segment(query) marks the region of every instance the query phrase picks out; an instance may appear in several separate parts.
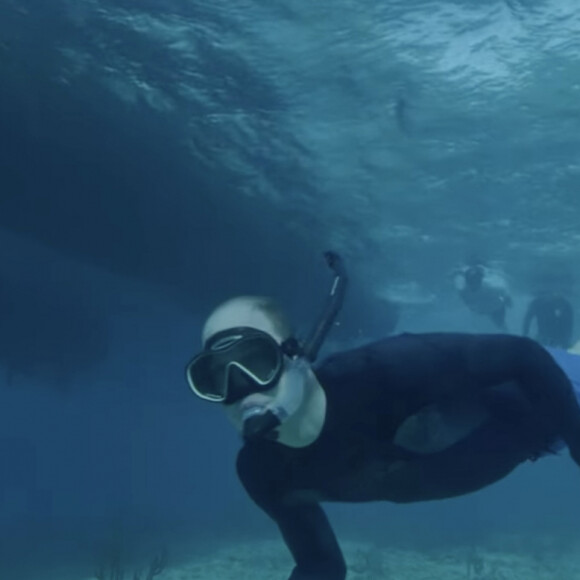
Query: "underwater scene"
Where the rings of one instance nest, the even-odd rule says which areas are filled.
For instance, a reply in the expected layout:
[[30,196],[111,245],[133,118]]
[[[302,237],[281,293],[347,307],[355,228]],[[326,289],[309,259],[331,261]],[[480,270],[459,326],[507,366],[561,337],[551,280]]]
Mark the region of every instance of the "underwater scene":
[[1,0],[0,5],[0,580],[580,580],[580,4],[575,0],[267,0]]

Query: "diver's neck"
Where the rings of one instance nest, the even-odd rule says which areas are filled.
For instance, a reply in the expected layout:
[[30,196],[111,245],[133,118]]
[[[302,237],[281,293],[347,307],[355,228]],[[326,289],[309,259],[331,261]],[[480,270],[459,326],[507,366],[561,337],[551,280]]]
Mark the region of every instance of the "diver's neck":
[[310,379],[306,389],[304,400],[298,411],[285,422],[279,429],[278,443],[291,447],[298,448],[305,447],[317,440],[325,424],[327,402],[325,392],[313,373],[311,373]]

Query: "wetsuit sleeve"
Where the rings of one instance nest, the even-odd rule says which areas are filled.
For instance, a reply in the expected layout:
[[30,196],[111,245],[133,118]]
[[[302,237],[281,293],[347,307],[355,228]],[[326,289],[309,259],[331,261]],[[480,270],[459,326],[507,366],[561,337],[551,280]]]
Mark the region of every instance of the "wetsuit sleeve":
[[352,410],[346,409],[343,413],[357,412],[368,417],[378,416],[374,409],[385,409],[384,415],[377,422],[388,436],[391,426],[399,424],[428,405],[443,401],[464,400],[473,396],[493,397],[491,390],[507,383],[514,384],[527,401],[542,431],[560,436],[568,446],[574,460],[580,465],[580,408],[570,381],[564,372],[540,344],[529,338],[503,334],[422,333],[418,334],[405,334],[368,345],[352,351],[346,356],[334,355],[317,373],[319,379],[345,392],[349,385],[365,385],[364,398],[353,399]]
[[[546,349],[532,339],[506,335],[473,335],[460,338],[449,338],[451,343],[460,340],[461,365],[467,372],[471,385],[477,389],[483,389],[514,381],[549,427],[556,429],[568,446],[574,460],[580,465],[580,409],[571,382]],[[455,381],[450,380],[448,386],[440,383],[444,391],[459,392],[467,386],[457,376]]]
[[276,522],[296,564],[288,580],[346,580],[346,565],[336,538],[325,513],[317,502],[286,501],[280,491],[283,480],[260,455],[253,453],[249,447],[243,447],[238,456],[237,465],[238,475],[248,494],[256,504]]

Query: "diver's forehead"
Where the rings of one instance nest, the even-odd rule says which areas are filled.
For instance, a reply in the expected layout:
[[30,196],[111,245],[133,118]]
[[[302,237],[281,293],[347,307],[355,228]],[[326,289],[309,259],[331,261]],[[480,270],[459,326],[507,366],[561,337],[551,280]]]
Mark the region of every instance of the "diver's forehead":
[[244,305],[232,305],[230,306],[221,308],[214,312],[207,320],[202,333],[202,342],[205,343],[210,337],[219,332],[235,327],[243,327],[245,326],[258,329],[269,334],[279,341],[280,339],[270,318],[261,310]]

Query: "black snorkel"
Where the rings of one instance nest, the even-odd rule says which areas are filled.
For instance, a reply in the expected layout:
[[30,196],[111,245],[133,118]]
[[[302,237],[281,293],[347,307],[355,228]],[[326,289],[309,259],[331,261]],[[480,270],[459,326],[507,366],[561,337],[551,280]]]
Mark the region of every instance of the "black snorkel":
[[[325,251],[324,256],[328,265],[334,273],[334,277],[324,310],[302,346],[295,341],[294,357],[303,359],[311,363],[315,361],[320,349],[338,314],[342,307],[346,290],[348,279],[344,265],[341,258],[337,253],[330,251]],[[278,436],[277,427],[279,427],[282,421],[280,417],[270,410],[251,416],[244,421],[243,437],[247,441],[255,440],[263,438],[272,440],[276,440]]]
[[325,251],[324,256],[328,265],[334,273],[334,277],[331,289],[327,298],[327,302],[323,311],[317,322],[311,331],[302,348],[302,356],[311,362],[315,361],[318,355],[320,349],[338,314],[342,307],[348,281],[348,277],[342,259],[337,253],[330,251]]

